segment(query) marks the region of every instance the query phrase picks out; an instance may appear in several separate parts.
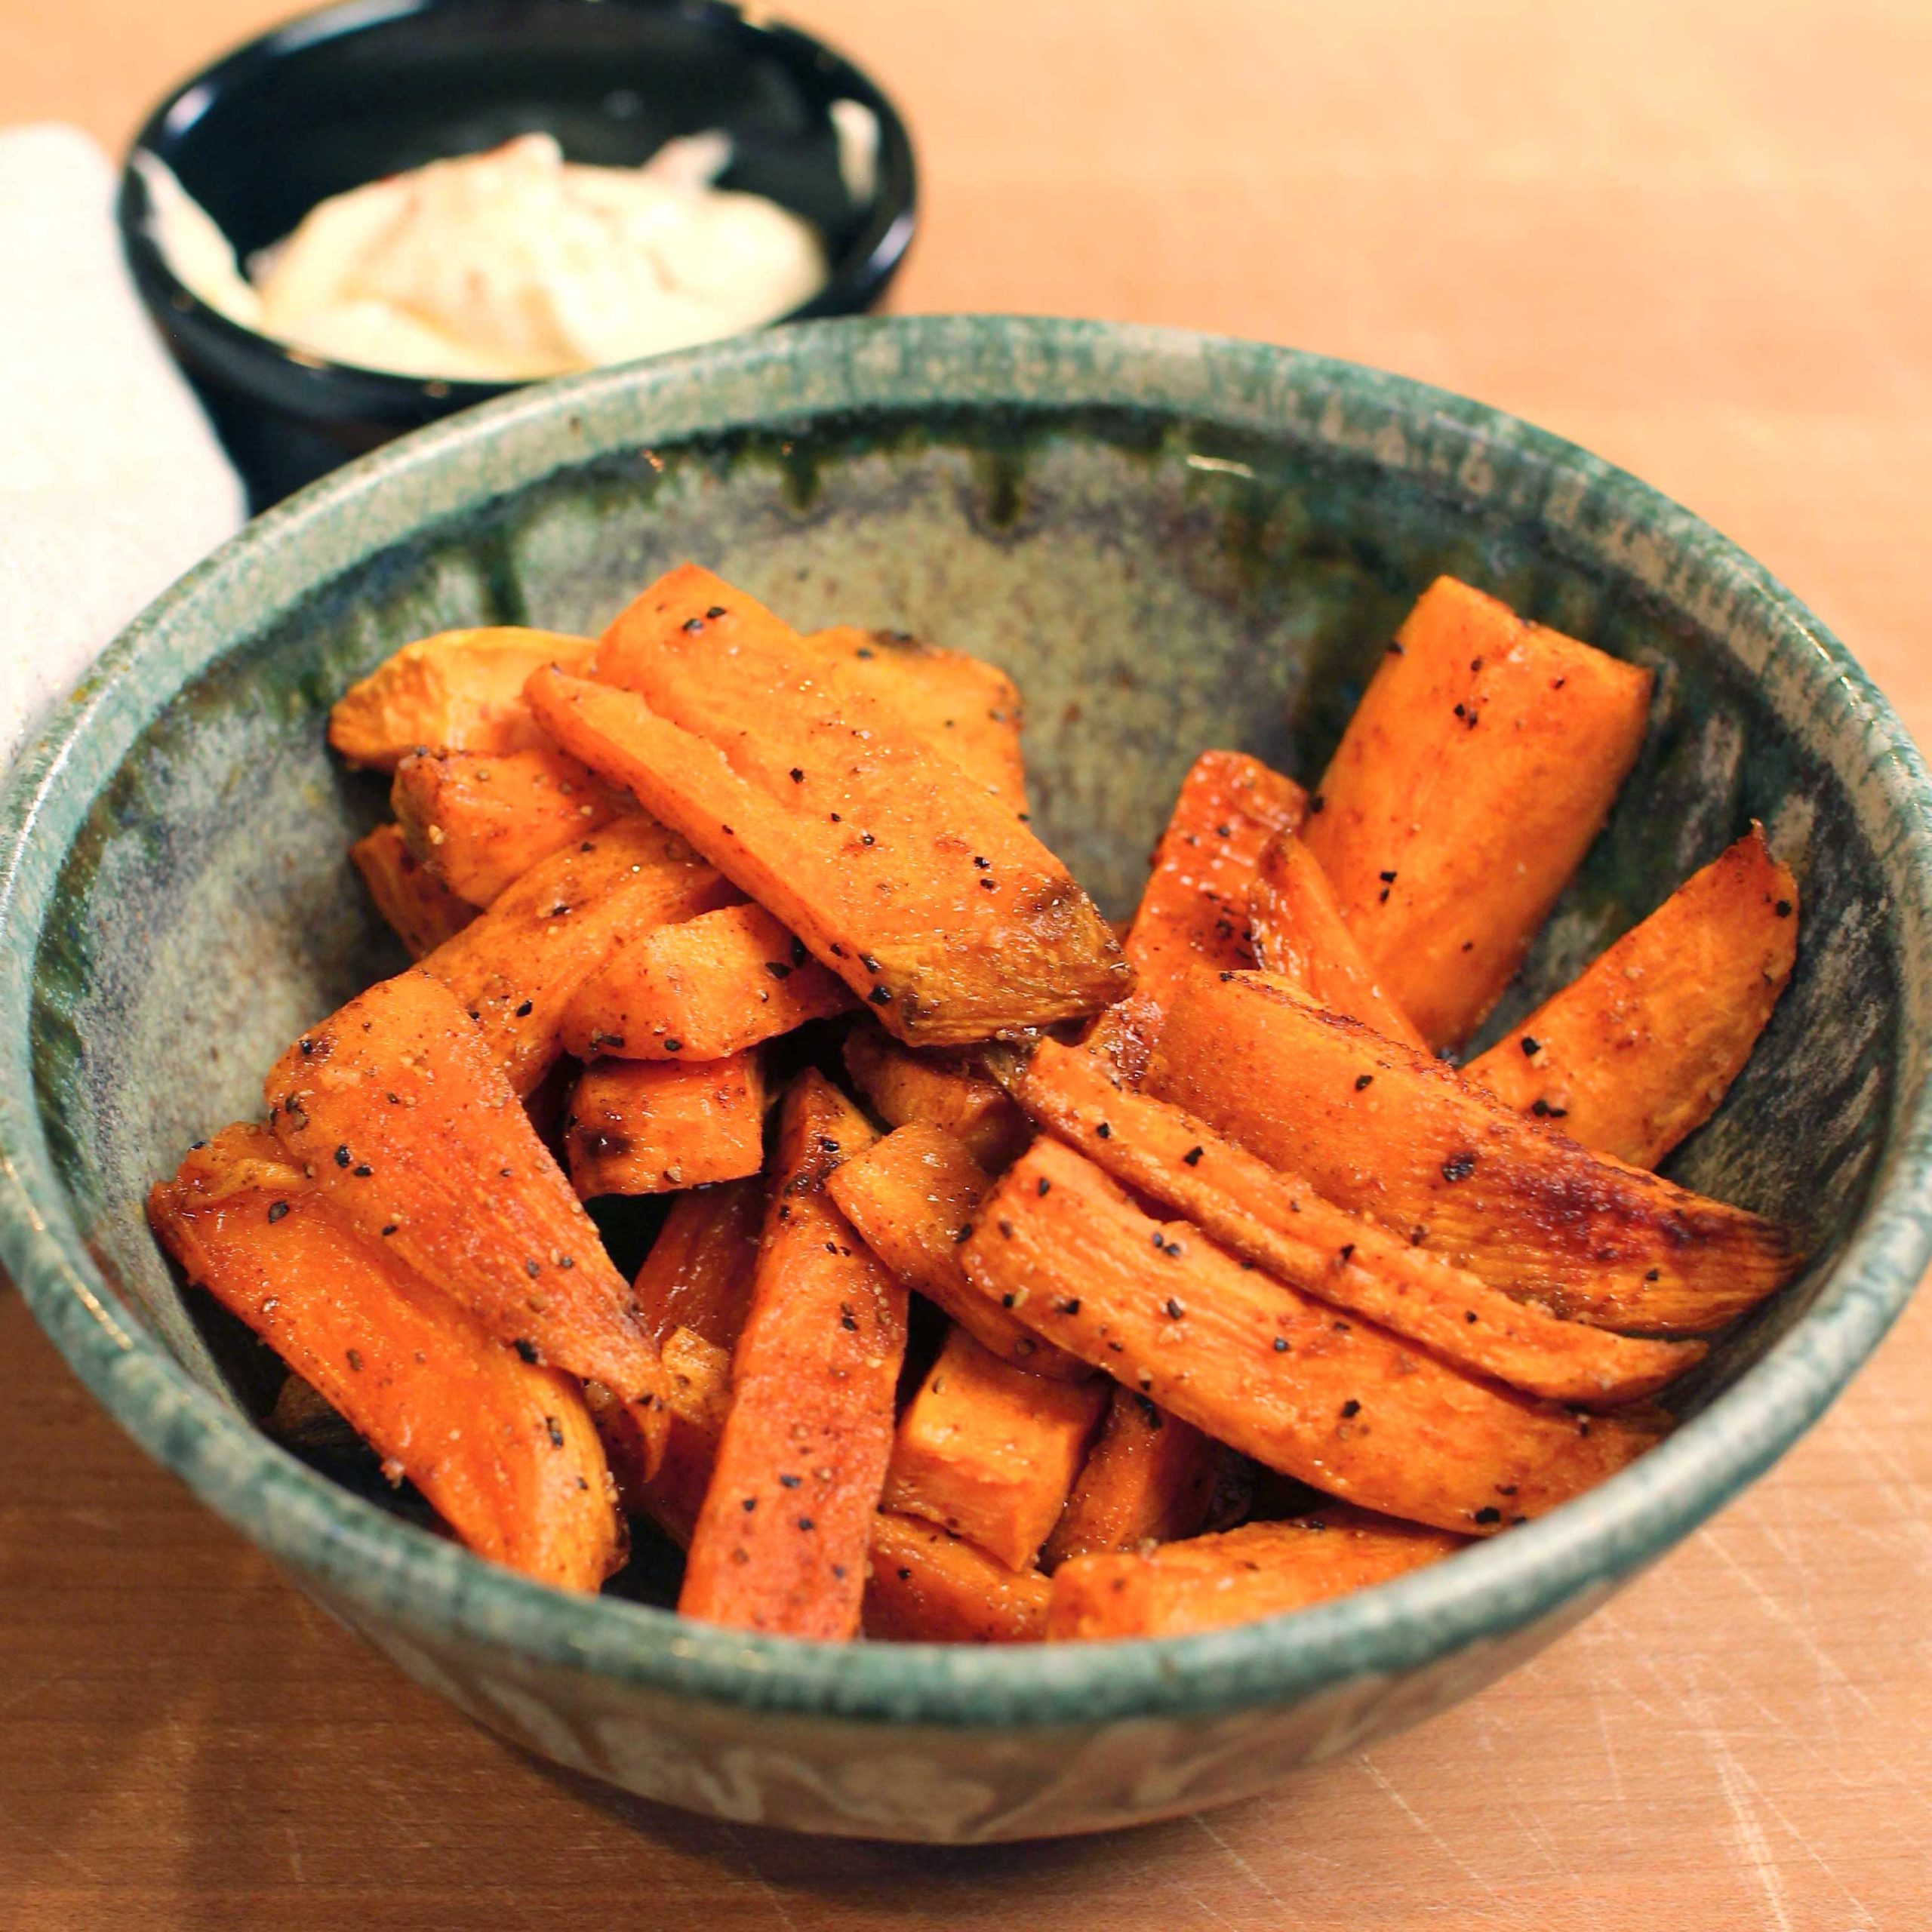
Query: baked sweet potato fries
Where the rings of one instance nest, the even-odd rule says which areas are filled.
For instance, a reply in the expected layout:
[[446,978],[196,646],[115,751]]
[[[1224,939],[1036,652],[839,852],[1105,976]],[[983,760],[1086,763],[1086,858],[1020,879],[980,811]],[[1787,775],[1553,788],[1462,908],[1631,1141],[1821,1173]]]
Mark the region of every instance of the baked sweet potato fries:
[[[1798,885],[1755,824],[1518,1026],[1470,1045],[1608,816],[1644,738],[1651,676],[1445,577],[1428,588],[1387,650],[1327,769],[1310,789],[1238,750],[1204,749],[1185,780],[1123,941],[1029,825],[1017,691],[1001,669],[899,634],[846,628],[808,634],[690,565],[652,584],[596,638],[508,627],[443,633],[408,646],[341,697],[331,743],[387,783],[392,813],[352,851],[401,968],[293,1041],[266,1079],[263,1120],[222,1127],[150,1195],[154,1229],[184,1272],[283,1357],[304,1414],[337,1414],[471,1550],[557,1587],[594,1592],[624,1561],[634,1518],[685,1551],[680,1612],[744,1630],[829,1641],[1031,1642],[1168,1636],[1294,1611],[1407,1574],[1562,1505],[1661,1439],[1673,1382],[1800,1265],[1792,1232],[1654,1171],[1720,1106],[1771,1017],[1797,961]],[[612,1194],[658,1198],[648,1252],[626,1280],[583,1203]]]

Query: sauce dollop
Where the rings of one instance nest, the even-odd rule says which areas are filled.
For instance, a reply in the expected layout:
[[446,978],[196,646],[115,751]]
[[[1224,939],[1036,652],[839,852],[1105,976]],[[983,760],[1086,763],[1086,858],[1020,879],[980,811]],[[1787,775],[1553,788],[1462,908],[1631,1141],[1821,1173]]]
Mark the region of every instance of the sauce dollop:
[[225,235],[156,156],[140,155],[157,242],[176,276],[200,299],[241,325],[328,361],[422,377],[492,381],[537,380],[704,342],[774,321],[810,299],[827,276],[823,245],[810,223],[765,198],[713,186],[730,158],[728,138],[712,133],[675,140],[637,169],[569,163],[554,138],[541,134],[373,182],[321,202],[287,237],[253,257],[245,275]]

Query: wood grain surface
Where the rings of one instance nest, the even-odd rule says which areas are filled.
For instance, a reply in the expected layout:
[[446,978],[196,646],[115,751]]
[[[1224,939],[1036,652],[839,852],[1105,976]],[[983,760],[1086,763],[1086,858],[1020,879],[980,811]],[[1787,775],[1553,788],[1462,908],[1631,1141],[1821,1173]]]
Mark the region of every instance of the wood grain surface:
[[[117,1434],[0,1289],[0,1925],[13,1932],[524,1928],[1677,1928],[1826,1932],[1932,1924],[1932,1300],[1920,1301],[1827,1420],[1744,1500],[1536,1663],[1436,1723],[1235,1810],[1106,1840],[953,1854],[817,1842],[707,1823],[611,1796],[516,1755],[413,1687],[317,1612]],[[926,221],[897,306],[1084,313],[1188,325],[1286,341],[1396,368],[1481,397],[1574,438],[1677,495],[1764,559],[1852,644],[1924,742],[1932,724],[1932,664],[1921,591],[1932,457],[1932,8],[1918,0],[1621,0],[1616,6],[1463,0],[799,0],[789,8],[876,69],[921,142]],[[261,0],[9,0],[0,11],[0,121],[65,117],[117,144],[165,83],[273,15]]]

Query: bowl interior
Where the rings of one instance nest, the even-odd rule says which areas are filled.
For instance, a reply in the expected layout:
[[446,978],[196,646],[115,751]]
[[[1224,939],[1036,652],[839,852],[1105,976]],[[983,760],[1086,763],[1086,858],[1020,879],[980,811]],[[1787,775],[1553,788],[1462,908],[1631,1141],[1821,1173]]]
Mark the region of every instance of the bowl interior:
[[257,1345],[205,1302],[185,1300],[143,1224],[142,1195],[191,1141],[260,1108],[261,1075],[297,1030],[401,961],[344,857],[348,842],[386,815],[383,782],[343,771],[322,743],[325,709],[346,685],[410,637],[451,625],[529,622],[566,630],[597,629],[656,572],[687,556],[703,560],[804,626],[839,620],[903,628],[1000,663],[1024,692],[1036,826],[1114,914],[1131,909],[1150,846],[1192,754],[1211,744],[1246,749],[1312,783],[1387,638],[1420,589],[1446,570],[1658,673],[1652,730],[1613,819],[1489,1029],[1509,1025],[1756,817],[1798,871],[1804,897],[1799,968],[1763,1043],[1716,1118],[1669,1165],[1687,1185],[1798,1223],[1817,1257],[1805,1281],[1730,1336],[1684,1398],[1695,1408],[1799,1318],[1860,1209],[1894,1103],[1900,1050],[1897,953],[1884,912],[1887,887],[1843,779],[1803,745],[1731,641],[1536,520],[1503,515],[1376,458],[1158,409],[1054,406],[847,411],[769,430],[702,434],[566,465],[472,512],[383,544],[274,620],[244,634],[165,705],[102,788],[66,860],[35,966],[32,1043],[38,1109],[91,1253],[165,1346],[207,1387],[253,1409],[274,1386]]
[[[339,8],[290,24],[219,64],[166,105],[142,137],[214,217],[244,257],[285,235],[323,198],[387,174],[542,131],[555,135],[571,159],[607,165],[638,165],[672,136],[720,127],[734,137],[734,159],[722,185],[768,195],[812,220],[824,236],[835,279],[861,268],[882,205],[906,195],[896,116],[865,78],[802,34],[748,22],[732,7],[636,0],[402,0],[394,6]],[[829,107],[840,98],[854,98],[881,115],[884,147],[876,192],[855,197],[843,180]]]

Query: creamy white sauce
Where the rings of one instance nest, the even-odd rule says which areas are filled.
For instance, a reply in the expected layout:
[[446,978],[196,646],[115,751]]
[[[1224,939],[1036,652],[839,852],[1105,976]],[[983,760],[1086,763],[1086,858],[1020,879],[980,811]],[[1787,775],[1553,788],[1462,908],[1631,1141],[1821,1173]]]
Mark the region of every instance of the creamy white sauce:
[[568,163],[552,137],[527,135],[486,153],[433,164],[332,197],[311,211],[290,235],[252,258],[245,275],[225,235],[156,156],[137,155],[152,208],[152,233],[177,277],[200,299],[241,325],[321,358],[416,377],[509,381],[544,377],[708,341],[777,319],[822,288],[827,271],[820,237],[808,223],[766,198],[712,186],[731,158],[728,137],[713,132],[672,141],[639,169]]

